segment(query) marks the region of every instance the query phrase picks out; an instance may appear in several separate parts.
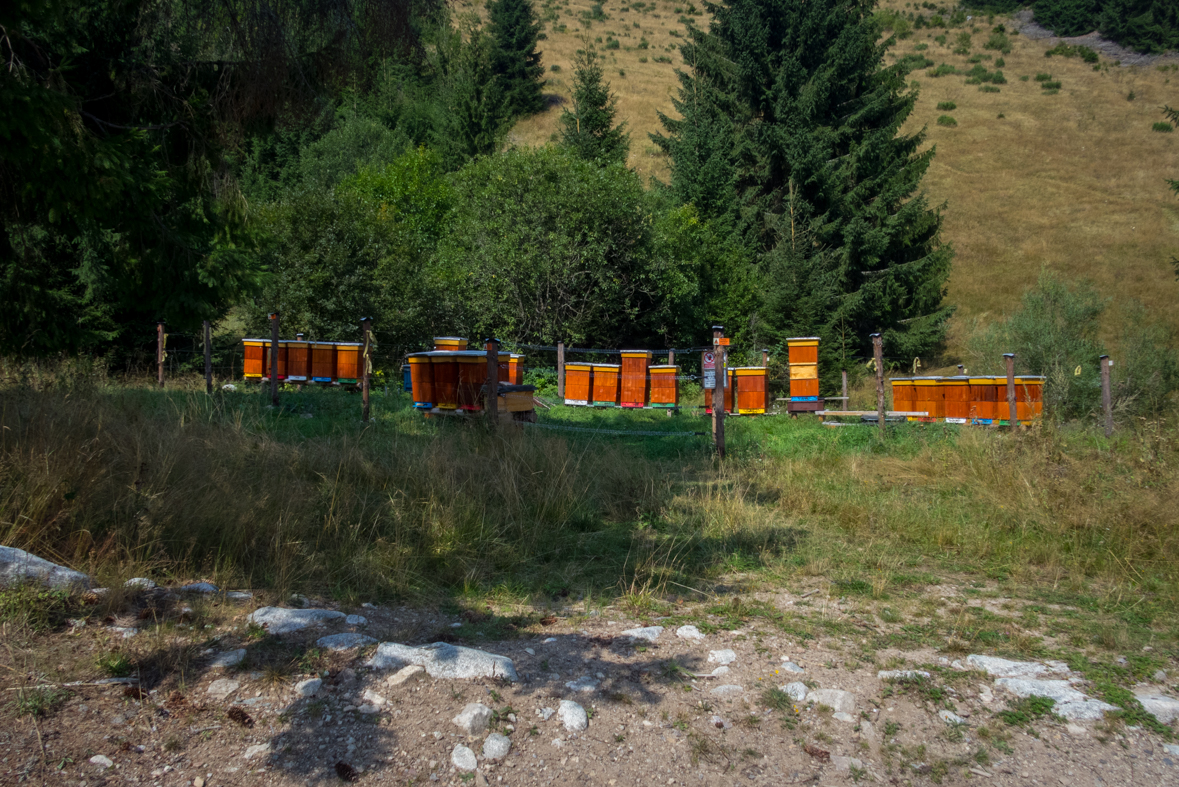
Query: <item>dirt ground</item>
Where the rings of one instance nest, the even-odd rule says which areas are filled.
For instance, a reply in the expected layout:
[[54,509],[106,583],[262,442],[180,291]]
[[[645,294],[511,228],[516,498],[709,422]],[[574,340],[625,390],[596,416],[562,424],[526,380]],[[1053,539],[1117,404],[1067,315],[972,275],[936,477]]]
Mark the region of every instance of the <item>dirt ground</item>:
[[[998,718],[1010,699],[986,674],[964,669],[965,659],[933,650],[866,649],[871,635],[879,643],[888,626],[864,621],[851,604],[801,589],[764,595],[760,600],[793,620],[840,618],[865,636],[794,635],[780,620],[734,618],[681,604],[671,619],[629,616],[614,608],[563,608],[516,629],[493,615],[396,608],[347,608],[368,618],[361,631],[379,641],[422,643],[448,638],[513,659],[520,681],[424,679],[390,688],[390,673],[363,666],[376,646],[331,655],[313,646],[320,636],[358,628],[334,623],[277,638],[246,626],[246,615],[261,602],[206,601],[162,624],[147,618],[130,639],[110,627],[125,618],[77,620],[65,630],[37,635],[21,650],[7,637],[8,696],[29,696],[29,686],[103,679],[94,666],[105,653],[125,652],[134,657],[136,685],[79,685],[57,690],[37,713],[5,712],[0,738],[0,784],[308,785],[349,781],[389,784],[622,785],[842,784],[846,783],[1136,785],[1179,783],[1179,761],[1158,734],[1106,721],[1067,723],[1046,716],[1013,726]],[[481,757],[484,734],[467,739],[451,719],[474,701],[496,710],[490,727],[511,737],[511,752],[498,763]],[[854,712],[838,716],[826,706],[790,700],[774,688],[795,681],[854,694]],[[540,713],[564,699],[580,703],[591,716],[586,731],[567,733],[556,714],[545,720]],[[477,773],[460,772],[451,765],[451,751],[462,742],[481,756]],[[879,679],[878,670],[925,669],[932,677],[915,685]],[[241,665],[224,670],[209,667],[213,655],[240,647],[248,653]],[[634,639],[621,632],[642,625],[665,626],[654,643]],[[298,697],[294,684],[317,675],[325,686],[313,697]],[[675,628],[688,619],[706,632],[702,642],[679,638]],[[236,681],[237,688],[221,699],[208,691],[218,679]],[[582,691],[565,685],[583,677],[597,685]],[[948,708],[964,723],[950,725],[937,715]],[[508,635],[506,640],[480,636],[480,626]],[[372,704],[372,690],[386,701],[374,715]],[[789,673],[785,659],[804,670]],[[710,677],[720,665],[729,673]]]

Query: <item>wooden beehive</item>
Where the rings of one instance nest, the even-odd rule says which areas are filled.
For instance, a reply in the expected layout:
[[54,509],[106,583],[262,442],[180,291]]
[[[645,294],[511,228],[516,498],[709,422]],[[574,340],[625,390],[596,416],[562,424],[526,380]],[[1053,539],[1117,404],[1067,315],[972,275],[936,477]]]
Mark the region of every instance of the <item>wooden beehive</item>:
[[524,356],[520,354],[511,354],[509,365],[510,370],[509,377],[511,384],[516,385],[522,385],[524,374]]
[[918,377],[913,379],[913,384],[915,388],[915,411],[924,411],[928,414],[916,420],[927,422],[935,421],[944,418],[945,408],[944,391],[939,384],[939,378],[933,377]]
[[243,339],[244,352],[243,375],[244,379],[260,379],[264,376],[265,340],[259,339]]
[[327,342],[312,342],[311,347],[311,370],[312,382],[331,383],[335,381],[336,375],[336,360],[335,345]]
[[481,397],[481,391],[487,380],[486,353],[477,351],[461,351],[455,352],[458,368],[457,388],[458,392],[457,400],[459,409],[470,411],[478,411],[482,410]]
[[408,356],[408,362],[411,387],[410,391],[414,408],[429,409],[435,407],[433,372],[430,353],[416,353]]
[[[278,361],[277,372],[277,379],[281,381],[286,379],[287,369],[287,349],[285,343],[280,340],[278,344],[278,348],[277,357]],[[263,379],[269,381],[272,369],[271,351],[272,347],[271,342],[265,342],[263,349]]]
[[359,343],[353,343],[341,342],[336,344],[336,362],[337,366],[336,383],[341,384],[354,385],[358,383],[363,375],[363,360],[361,356],[363,345]]
[[738,414],[762,414],[766,413],[767,387],[768,380],[766,367],[737,367],[732,370],[737,397],[736,410]]
[[[733,369],[727,369],[727,376],[728,384],[724,391],[724,410],[729,413],[733,412],[733,379],[734,381]],[[707,413],[712,413],[713,389],[705,389],[705,409]]]
[[302,340],[285,341],[287,349],[287,380],[294,382],[307,382],[310,377],[310,362],[311,358],[310,343]]
[[790,398],[795,401],[817,401],[819,394],[818,365],[818,355],[819,337],[814,337],[787,338],[788,354],[788,363],[790,375]]
[[434,350],[451,352],[466,351],[469,343],[467,339],[460,337],[446,336],[448,337],[434,337]]
[[592,402],[593,406],[610,407],[618,406],[620,398],[620,364],[598,364],[594,363],[592,367]]
[[621,354],[621,370],[620,375],[621,381],[620,406],[630,408],[641,408],[646,406],[649,396],[649,385],[648,370],[652,356],[650,351],[623,350]]
[[678,408],[678,381],[679,367],[674,365],[649,366],[650,384],[649,400],[651,408]]
[[941,379],[940,386],[943,391],[945,419],[947,423],[966,424],[970,423],[970,391],[969,378],[964,376],[956,376]]
[[456,410],[458,406],[458,393],[459,365],[457,355],[452,351],[435,351],[427,354],[429,358],[433,383],[434,405],[440,409],[445,410]]
[[574,406],[587,406],[592,402],[593,388],[593,368],[591,364],[575,364],[565,364],[565,395],[564,404]]
[[[1010,424],[1010,409],[1007,397],[1007,380],[1006,376],[992,376],[991,378],[996,402],[995,407],[995,416],[993,420],[993,424]],[[1017,406],[1017,417],[1018,415],[1018,404]]]
[[913,387],[911,378],[891,378],[890,382],[892,393],[892,408],[895,411],[906,412],[912,412],[917,410],[912,395]]

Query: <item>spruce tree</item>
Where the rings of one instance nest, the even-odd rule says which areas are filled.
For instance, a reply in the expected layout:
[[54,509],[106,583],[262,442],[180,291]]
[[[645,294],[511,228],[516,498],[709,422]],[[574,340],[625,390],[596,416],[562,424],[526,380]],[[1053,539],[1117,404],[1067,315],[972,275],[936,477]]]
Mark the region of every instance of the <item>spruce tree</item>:
[[493,67],[501,81],[508,110],[515,116],[538,113],[544,109],[543,87],[543,69],[540,52],[536,50],[540,28],[529,0],[489,0],[487,7],[489,14],[489,27],[493,42]]
[[939,242],[941,215],[930,208],[919,188],[934,151],[919,151],[923,135],[900,132],[917,98],[907,90],[903,66],[884,67],[883,57],[890,42],[878,40],[871,0],[729,0],[716,6],[709,30],[690,29],[690,41],[680,48],[690,71],[682,74],[676,108],[683,119],[663,118],[667,136],[652,135],[672,159],[671,189],[681,200],[695,202],[703,216],[737,233],[758,262],[763,298],[761,319],[782,335],[820,334],[827,355],[868,349],[869,333],[883,331],[889,355],[907,356],[926,352],[941,340],[951,309],[941,305],[953,251]]
[[565,110],[562,115],[562,144],[570,149],[580,158],[605,164],[614,162],[625,163],[629,148],[629,136],[624,129],[625,124],[614,127],[617,99],[609,92],[609,83],[603,82],[603,71],[596,52],[587,47],[578,51],[575,60],[575,77],[573,91],[573,111]]

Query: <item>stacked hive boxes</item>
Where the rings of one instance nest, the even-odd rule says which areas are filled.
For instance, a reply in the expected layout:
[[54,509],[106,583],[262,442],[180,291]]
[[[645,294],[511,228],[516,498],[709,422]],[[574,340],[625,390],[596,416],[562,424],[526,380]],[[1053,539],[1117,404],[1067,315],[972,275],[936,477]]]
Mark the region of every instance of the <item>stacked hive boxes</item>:
[[649,366],[650,382],[650,408],[669,408],[673,409],[679,407],[678,394],[678,379],[679,367],[674,365]]
[[819,396],[818,360],[819,337],[797,337],[787,339],[790,380],[790,400],[787,409],[792,412],[816,411],[822,409],[822,403]]
[[768,408],[768,380],[766,367],[739,367],[732,370],[736,388],[737,414],[764,414]]
[[[362,376],[362,344],[345,342],[312,342],[297,340],[279,340],[277,353],[278,369],[277,377],[280,381],[354,385],[358,384]],[[244,361],[243,375],[246,379],[269,380],[271,368],[270,350],[271,341],[263,339],[243,339]]]
[[652,356],[651,351],[639,351],[631,350],[620,353],[622,360],[620,378],[620,405],[625,408],[642,408],[646,406],[649,394],[649,385],[648,370]]
[[[488,377],[488,350],[468,350],[469,343],[464,337],[435,337],[433,351],[410,354],[408,359],[411,393],[415,408],[438,411],[442,414],[483,411]],[[532,389],[528,387],[522,391],[504,391],[503,386],[523,385],[523,356],[500,351],[497,356],[498,374],[501,389],[498,394],[500,411],[515,413],[533,411]]]
[[592,370],[592,392],[591,401],[594,406],[605,407],[614,407],[619,405],[621,395],[620,382],[620,364],[591,364]]
[[572,405],[587,406],[591,403],[593,388],[592,384],[593,374],[593,368],[591,364],[565,364],[565,405]]

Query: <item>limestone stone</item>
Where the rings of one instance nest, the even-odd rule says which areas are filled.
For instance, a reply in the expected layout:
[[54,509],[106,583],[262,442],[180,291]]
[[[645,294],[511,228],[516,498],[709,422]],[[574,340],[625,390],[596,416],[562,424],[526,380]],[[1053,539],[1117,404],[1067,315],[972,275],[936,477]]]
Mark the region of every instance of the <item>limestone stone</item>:
[[837,712],[854,713],[856,705],[855,697],[851,692],[834,689],[818,689],[807,692],[806,702],[828,706]]
[[781,663],[781,669],[793,673],[802,673],[806,671],[793,661],[786,660]]
[[684,625],[676,629],[675,633],[678,638],[699,642],[705,640],[705,636],[695,625]]
[[723,665],[727,665],[733,662],[737,659],[737,654],[732,649],[724,649],[722,650],[710,651],[707,661],[710,663],[715,663]]
[[718,686],[710,691],[710,694],[720,697],[731,697],[741,695],[744,690],[740,685],[732,684],[728,684],[724,685]]
[[1155,716],[1158,721],[1164,724],[1169,724],[1179,717],[1179,700],[1154,693],[1134,694],[1145,710]]
[[878,672],[878,678],[882,680],[890,680],[913,679],[918,677],[927,679],[930,678],[930,673],[920,670],[883,670]]
[[238,649],[231,651],[226,651],[216,654],[210,662],[210,667],[216,669],[226,669],[238,665],[245,659],[246,653],[246,649]]
[[591,692],[597,688],[600,682],[587,675],[579,678],[573,681],[566,682],[564,686],[576,692]]
[[92,585],[90,578],[85,574],[50,562],[25,551],[11,547],[0,546],[0,586],[9,586],[32,582],[54,588],[74,591],[91,589]]
[[491,709],[480,703],[469,703],[451,721],[467,735],[479,735],[486,731],[493,714]]
[[780,689],[788,695],[794,702],[805,702],[809,689],[803,682],[795,681],[780,687]]
[[111,768],[114,764],[111,759],[103,755],[95,755],[89,759],[89,763],[96,765],[105,770]]
[[419,665],[414,664],[405,667],[399,670],[388,678],[385,682],[388,687],[395,687],[420,680],[426,673],[425,668]]
[[493,733],[488,736],[483,745],[483,757],[489,760],[498,760],[506,757],[511,748],[511,740],[505,735],[498,733]]
[[327,636],[319,638],[316,643],[318,647],[337,652],[344,651],[375,643],[375,639],[356,632],[347,632]]
[[415,647],[394,643],[381,643],[376,652],[366,663],[369,667],[379,669],[399,669],[407,665],[416,664],[422,666],[432,678],[463,679],[486,677],[498,677],[514,681],[519,680],[512,660],[506,657],[476,649],[439,642],[419,647]]
[[295,684],[295,690],[298,695],[303,698],[309,698],[315,695],[321,688],[324,682],[319,678],[311,678],[299,682]]
[[631,629],[621,632],[621,635],[633,639],[651,642],[655,642],[664,629],[662,626],[651,626]]
[[1036,696],[1049,698],[1055,701],[1052,711],[1069,720],[1091,720],[1102,719],[1106,711],[1117,710],[1115,706],[1089,697],[1075,688],[1066,680],[1045,680],[1014,678],[1000,678],[995,684],[1020,697]]
[[996,657],[972,654],[967,657],[967,662],[971,668],[985,672],[989,675],[996,677],[1015,678],[1029,678],[1049,674],[1069,674],[1069,668],[1061,662],[1049,662],[1045,663],[1013,661]]
[[453,750],[451,756],[451,763],[459,770],[469,772],[477,770],[478,762],[475,753],[465,745],[459,744]]
[[247,759],[251,759],[257,756],[268,753],[270,750],[270,746],[267,742],[263,744],[253,745],[245,749],[244,758]]
[[342,619],[346,616],[342,612],[320,609],[293,609],[277,607],[262,607],[250,614],[249,621],[263,627],[271,634],[278,635],[290,633],[304,629],[311,626],[321,626],[325,621]]
[[585,730],[588,726],[588,716],[582,706],[575,702],[563,700],[558,704],[557,715],[566,730],[572,732],[577,732]]
[[223,678],[215,681],[208,687],[207,692],[212,699],[223,700],[235,692],[240,686],[240,681]]
[[965,720],[956,714],[946,709],[938,711],[939,718],[947,724],[954,725],[964,724]]

